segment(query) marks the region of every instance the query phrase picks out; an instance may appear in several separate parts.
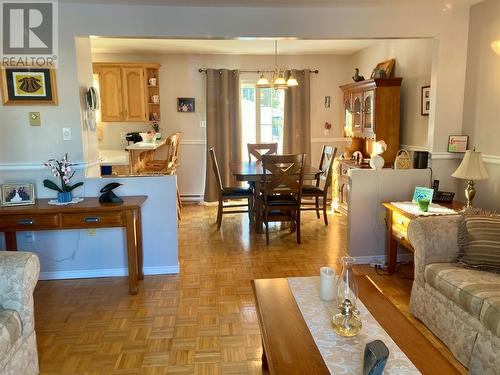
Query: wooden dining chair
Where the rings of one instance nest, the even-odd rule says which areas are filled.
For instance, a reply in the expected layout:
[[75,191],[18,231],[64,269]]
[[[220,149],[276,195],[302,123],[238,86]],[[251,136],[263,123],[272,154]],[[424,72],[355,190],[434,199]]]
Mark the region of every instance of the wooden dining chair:
[[[165,146],[167,147],[166,156],[164,159],[153,159],[145,162],[143,167],[139,171],[140,174],[151,175],[177,175],[177,170],[180,164],[179,156],[180,152],[180,144],[182,133],[178,132],[171,135],[166,139]],[[177,212],[178,220],[181,220],[181,214],[182,204],[178,187],[176,187],[177,201]]]
[[302,190],[304,175],[304,154],[298,154],[294,155],[262,155],[263,172],[262,193],[260,197],[264,223],[266,228],[266,245],[269,245],[269,222],[274,221],[290,221],[291,225],[291,230],[296,232],[297,243],[301,244],[300,217],[300,207]]
[[[247,213],[249,214],[250,220],[252,220],[253,196],[252,190],[248,188],[238,187],[225,187],[221,175],[213,146],[209,150],[210,157],[212,162],[212,166],[216,179],[218,194],[217,229],[220,229],[222,221],[222,217],[224,214]],[[223,205],[224,201],[229,200],[234,200],[237,199],[248,199],[248,204],[239,204]],[[247,207],[247,210],[234,210],[235,207]]]
[[247,145],[249,160],[250,163],[252,160],[252,156],[258,161],[262,161],[262,155],[265,155],[276,154],[278,150],[278,143],[268,143],[254,144],[248,143]]
[[[327,200],[332,181],[333,164],[338,149],[324,144],[322,151],[319,168],[321,173],[316,180],[316,184],[304,184],[302,191],[302,198],[314,198],[314,202],[308,202],[302,201],[301,210],[304,211],[312,210],[316,211],[317,217],[319,220],[320,216],[319,198],[322,198],[322,208],[325,225],[328,225],[327,210]],[[311,205],[315,207],[306,207]]]

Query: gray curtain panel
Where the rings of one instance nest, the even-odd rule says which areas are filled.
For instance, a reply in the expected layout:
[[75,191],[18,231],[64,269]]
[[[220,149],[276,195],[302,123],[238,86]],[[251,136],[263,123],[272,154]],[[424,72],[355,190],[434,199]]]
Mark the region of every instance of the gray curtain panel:
[[214,148],[223,182],[226,186],[235,184],[234,178],[231,173],[231,164],[236,163],[241,163],[241,153],[242,131],[240,123],[240,86],[239,71],[235,70],[219,69],[207,69],[206,76],[206,130],[207,144],[206,171],[204,200],[208,202],[213,202],[218,200],[218,192],[211,162],[208,152],[209,147]]
[[294,75],[299,83],[299,86],[287,88],[285,95],[285,106],[283,143],[284,153],[294,154],[301,153],[305,153],[305,164],[311,164],[311,134],[310,111],[310,72],[307,70],[293,70]]

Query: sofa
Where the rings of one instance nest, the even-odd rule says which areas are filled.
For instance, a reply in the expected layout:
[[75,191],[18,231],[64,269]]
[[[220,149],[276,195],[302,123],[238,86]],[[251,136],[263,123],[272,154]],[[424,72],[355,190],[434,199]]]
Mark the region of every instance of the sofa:
[[0,251],[0,375],[30,375],[39,373],[36,339],[34,324],[33,291],[38,280],[40,268],[38,257],[34,254],[26,252],[20,252]]
[[500,370],[500,274],[466,267],[457,261],[459,254],[459,230],[462,220],[460,215],[418,218],[411,221],[408,227],[408,239],[414,248],[415,270],[415,278],[411,292],[410,309],[411,313],[428,327],[450,350],[459,362],[469,369],[469,374],[499,374]]

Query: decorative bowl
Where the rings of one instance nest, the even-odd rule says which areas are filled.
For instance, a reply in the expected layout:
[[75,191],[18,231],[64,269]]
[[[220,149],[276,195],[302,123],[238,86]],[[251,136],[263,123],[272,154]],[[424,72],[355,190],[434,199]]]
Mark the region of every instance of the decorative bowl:
[[142,139],[143,142],[148,143],[153,143],[155,142],[156,134],[154,133],[140,133],[140,135]]

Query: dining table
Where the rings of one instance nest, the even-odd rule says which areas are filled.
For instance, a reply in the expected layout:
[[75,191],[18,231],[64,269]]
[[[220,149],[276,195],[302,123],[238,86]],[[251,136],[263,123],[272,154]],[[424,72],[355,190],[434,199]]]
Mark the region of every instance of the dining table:
[[[243,162],[231,164],[231,171],[236,180],[242,182],[247,182],[254,187],[254,201],[252,217],[254,218],[255,229],[257,233],[262,233],[262,219],[259,195],[261,187],[261,183],[264,179],[264,169],[261,161],[243,161]],[[309,180],[314,180],[318,178],[322,171],[314,166],[308,164],[304,164],[304,181]],[[270,172],[266,172],[266,174],[270,174]]]

